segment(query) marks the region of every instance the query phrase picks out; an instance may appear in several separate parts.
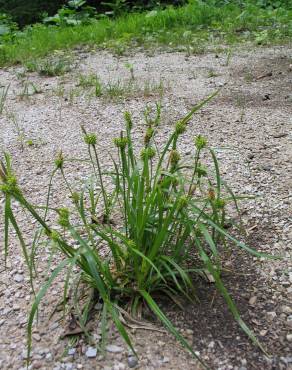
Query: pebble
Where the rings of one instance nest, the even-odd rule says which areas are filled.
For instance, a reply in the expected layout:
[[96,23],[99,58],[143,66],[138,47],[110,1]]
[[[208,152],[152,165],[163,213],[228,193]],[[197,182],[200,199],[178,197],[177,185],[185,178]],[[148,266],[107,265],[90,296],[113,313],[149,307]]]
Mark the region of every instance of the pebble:
[[16,281],[18,283],[23,282],[24,278],[23,275],[19,274],[15,274],[14,277],[14,281]]
[[281,311],[282,309],[282,312],[288,315],[292,314],[292,308],[288,306],[282,306]]
[[249,304],[252,305],[254,305],[256,303],[257,299],[257,297],[256,296],[252,296],[249,300]]
[[128,363],[129,368],[133,368],[137,366],[138,364],[138,360],[136,356],[129,356],[127,361]]
[[72,355],[71,356],[75,354],[76,353],[76,349],[74,348],[69,348],[68,351],[68,355]]
[[107,345],[106,347],[106,351],[112,353],[119,353],[124,351],[124,349],[123,348],[116,345]]
[[270,322],[271,321],[277,316],[276,312],[267,312],[267,318]]
[[41,336],[40,335],[36,333],[37,334],[33,334],[32,337],[34,340],[39,341],[41,340]]
[[288,335],[287,333],[286,338],[288,342],[292,342],[292,333],[289,334]]
[[92,358],[96,357],[97,353],[97,349],[94,347],[88,347],[88,348],[85,354],[88,358]]

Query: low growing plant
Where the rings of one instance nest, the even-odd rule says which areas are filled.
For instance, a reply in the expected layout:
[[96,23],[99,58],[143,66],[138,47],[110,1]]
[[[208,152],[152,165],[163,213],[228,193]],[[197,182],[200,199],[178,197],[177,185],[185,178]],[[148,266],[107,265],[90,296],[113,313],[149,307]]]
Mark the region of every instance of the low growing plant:
[[8,86],[0,87],[0,116],[3,112],[4,108],[8,93],[10,85],[6,85]]
[[[200,135],[194,138],[194,153],[192,161],[185,162],[178,148],[179,141],[188,127],[188,123],[192,116],[216,94],[214,94],[195,107],[183,118],[176,123],[166,143],[160,150],[154,138],[160,121],[160,105],[157,106],[157,114],[153,116],[149,110],[145,113],[146,123],[142,150],[137,149],[132,138],[133,121],[129,112],[124,113],[126,127],[114,141],[118,154],[117,161],[112,156],[112,168],[105,171],[102,167],[97,136],[82,129],[93,171],[93,175],[81,190],[69,183],[66,174],[66,159],[59,153],[51,176],[46,205],[42,208],[31,203],[22,190],[12,169],[10,156],[6,154],[0,168],[1,190],[4,197],[5,253],[7,258],[9,242],[9,226],[15,229],[33,281],[37,240],[46,238],[64,257],[37,294],[30,313],[28,323],[28,351],[31,351],[32,326],[39,304],[56,277],[67,269],[64,297],[66,296],[73,267],[77,267],[81,273],[80,279],[93,289],[95,300],[103,306],[103,317],[110,317],[127,344],[136,353],[124,324],[126,311],[135,318],[142,314],[145,306],[149,307],[166,328],[186,348],[197,357],[192,347],[163,313],[156,300],[157,293],[168,297],[179,305],[179,295],[194,303],[196,299],[193,274],[203,275],[207,272],[214,280],[217,288],[224,298],[236,321],[255,344],[260,345],[253,333],[242,320],[236,307],[221,279],[222,248],[238,247],[258,257],[264,256],[233,237],[225,228],[228,204],[233,203],[237,210],[237,198],[221,178],[215,151],[208,146],[207,139]],[[28,211],[39,226],[38,232],[31,250],[27,247],[13,210],[13,205],[15,201]],[[72,209],[50,207],[51,182],[58,171],[63,177],[72,201]],[[210,155],[213,165],[208,169],[203,163],[202,152]],[[110,177],[113,181],[111,185],[107,182]],[[58,218],[53,222],[53,214]]]

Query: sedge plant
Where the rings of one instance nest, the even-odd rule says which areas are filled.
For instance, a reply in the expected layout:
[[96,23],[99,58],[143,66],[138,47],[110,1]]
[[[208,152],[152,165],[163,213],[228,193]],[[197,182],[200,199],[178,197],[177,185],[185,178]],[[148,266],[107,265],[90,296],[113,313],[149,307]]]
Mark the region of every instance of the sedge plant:
[[[33,282],[35,259],[38,240],[45,238],[60,252],[63,258],[36,295],[28,320],[28,350],[30,354],[32,342],[32,326],[39,304],[49,288],[60,273],[67,276],[64,290],[68,292],[69,276],[78,267],[80,279],[94,291],[93,298],[103,306],[103,318],[110,318],[129,347],[136,353],[124,324],[128,314],[135,318],[143,316],[143,309],[147,306],[184,347],[197,357],[193,348],[162,311],[155,296],[166,296],[178,305],[182,296],[195,304],[196,300],[194,274],[202,275],[207,271],[211,276],[238,324],[254,343],[261,347],[254,334],[243,321],[221,278],[222,248],[238,247],[258,257],[263,255],[235,238],[224,227],[227,215],[227,204],[234,203],[237,209],[237,198],[221,177],[215,151],[209,147],[206,138],[199,135],[194,140],[194,161],[185,163],[178,149],[178,144],[187,128],[191,117],[217,93],[195,106],[184,118],[176,123],[166,143],[160,148],[155,139],[160,120],[160,105],[157,105],[157,115],[153,118],[147,113],[147,117],[142,150],[138,150],[132,139],[133,122],[130,112],[125,113],[125,130],[113,141],[119,156],[112,156],[112,168],[105,171],[102,165],[97,136],[81,127],[87,147],[93,175],[85,187],[76,191],[66,176],[66,160],[61,152],[56,159],[49,186],[47,201],[43,209],[31,203],[19,185],[12,168],[10,156],[6,153],[0,169],[1,186],[0,190],[5,198],[4,214],[5,236],[5,254],[7,258],[9,242],[9,226],[15,229]],[[31,249],[27,246],[13,210],[13,202],[17,202],[32,216],[39,228]],[[72,202],[72,209],[50,207],[50,197],[54,176],[58,171],[63,177]],[[209,169],[203,165],[202,152],[211,157],[213,164]],[[56,222],[48,221],[48,213],[55,214]],[[113,183],[109,187],[109,178]],[[101,253],[106,249],[108,253]]]

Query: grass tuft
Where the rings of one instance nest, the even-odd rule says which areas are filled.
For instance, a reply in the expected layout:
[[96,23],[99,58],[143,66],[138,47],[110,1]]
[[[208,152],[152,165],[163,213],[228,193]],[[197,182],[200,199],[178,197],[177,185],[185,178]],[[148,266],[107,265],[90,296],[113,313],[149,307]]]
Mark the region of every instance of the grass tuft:
[[[90,299],[93,304],[86,304],[83,311],[78,307],[79,323],[85,327],[91,306],[98,302],[103,308],[103,321],[112,320],[129,347],[135,352],[125,326],[129,314],[133,317],[140,317],[146,304],[171,334],[205,366],[192,347],[163,313],[154,297],[167,296],[180,306],[180,296],[191,302],[196,302],[194,275],[210,275],[238,324],[254,343],[263,349],[253,333],[242,320],[238,311],[221,278],[221,268],[226,248],[240,248],[258,257],[267,257],[238,240],[225,228],[228,218],[228,209],[233,204],[236,210],[238,199],[222,179],[215,151],[209,147],[206,137],[200,136],[194,137],[193,158],[186,162],[179,151],[178,144],[192,116],[215,96],[216,92],[195,107],[175,125],[163,148],[156,144],[155,138],[161,115],[161,106],[157,103],[157,111],[153,114],[148,107],[145,112],[146,124],[143,151],[136,150],[136,141],[132,140],[133,121],[130,112],[125,112],[126,127],[114,141],[117,153],[117,159],[112,158],[112,168],[103,169],[97,136],[81,127],[93,172],[81,188],[69,183],[66,174],[66,159],[61,152],[57,155],[50,181],[46,204],[42,207],[31,204],[19,185],[12,169],[10,157],[6,154],[0,168],[1,190],[5,199],[4,215],[5,235],[5,257],[8,253],[8,231],[10,225],[16,232],[32,277],[38,247],[44,239],[52,248],[52,253],[60,252],[64,259],[53,271],[36,296],[30,313],[28,325],[28,359],[30,354],[32,342],[32,327],[39,304],[59,274],[66,276],[64,294],[73,289],[74,301],[78,301],[78,283],[71,283],[70,276],[77,270],[76,279],[91,288],[93,292]],[[12,200],[18,202],[33,218],[39,227],[31,251],[26,245],[12,208]],[[57,209],[50,207],[51,188],[56,172],[62,176],[72,202],[72,207],[68,209],[61,206]],[[208,155],[214,165],[206,167],[203,162]]]

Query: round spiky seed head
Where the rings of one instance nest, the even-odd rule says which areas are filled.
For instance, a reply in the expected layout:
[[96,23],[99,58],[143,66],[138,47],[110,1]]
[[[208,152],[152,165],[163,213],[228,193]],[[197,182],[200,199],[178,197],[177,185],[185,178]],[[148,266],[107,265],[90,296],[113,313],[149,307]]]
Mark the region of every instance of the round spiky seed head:
[[70,223],[69,222],[69,217],[70,213],[68,209],[66,208],[60,208],[58,211],[59,217],[58,221],[59,225],[65,228],[69,227]]
[[116,138],[114,139],[114,143],[117,147],[121,149],[125,149],[126,145],[127,147],[128,141],[126,137],[119,137],[121,138]]
[[125,112],[124,113],[124,120],[125,118],[127,128],[130,130],[132,129],[133,125],[131,114],[127,111]]
[[180,159],[180,155],[177,150],[171,150],[170,155],[170,162],[171,166],[176,166]]
[[178,122],[177,123],[175,127],[175,131],[176,135],[180,135],[186,131],[186,124],[180,121]]
[[156,152],[154,148],[150,147],[142,149],[141,153],[140,156],[141,154],[141,159],[143,159],[143,160],[147,157],[148,159],[152,159],[155,156]]
[[179,200],[179,201],[178,205],[179,209],[185,208],[188,204],[188,197],[186,196],[181,196]]
[[226,204],[225,200],[221,199],[216,199],[214,203],[215,207],[219,209],[223,209],[224,208]]
[[72,195],[72,199],[75,204],[78,204],[80,199],[80,197],[79,193],[75,192],[73,192]]
[[55,165],[57,169],[61,169],[62,168],[64,163],[64,159],[62,151],[60,151],[57,156],[55,160]]
[[56,242],[59,240],[60,236],[58,232],[54,230],[52,230],[49,236],[50,236],[51,239]]
[[198,177],[202,177],[207,175],[207,171],[206,167],[205,167],[199,163],[197,167],[197,173]]
[[194,142],[195,140],[195,145],[198,150],[200,150],[204,148],[205,146],[206,148],[207,143],[207,139],[204,137],[200,135],[199,135],[195,138]]
[[149,144],[150,141],[153,136],[154,132],[154,129],[152,127],[148,127],[145,134],[144,138],[144,142],[145,144]]
[[128,246],[131,248],[136,248],[136,244],[133,240],[129,239],[131,240],[128,240]]
[[[17,184],[17,180],[15,176],[11,174],[7,174],[9,175],[5,175],[5,178],[3,178],[3,182],[4,183],[0,184],[0,190],[5,194],[20,194],[20,189],[19,189]],[[1,178],[2,180],[2,177]]]
[[88,134],[87,133],[84,137],[84,140],[86,144],[94,146],[95,144],[96,146],[97,139],[96,134],[92,133]]

